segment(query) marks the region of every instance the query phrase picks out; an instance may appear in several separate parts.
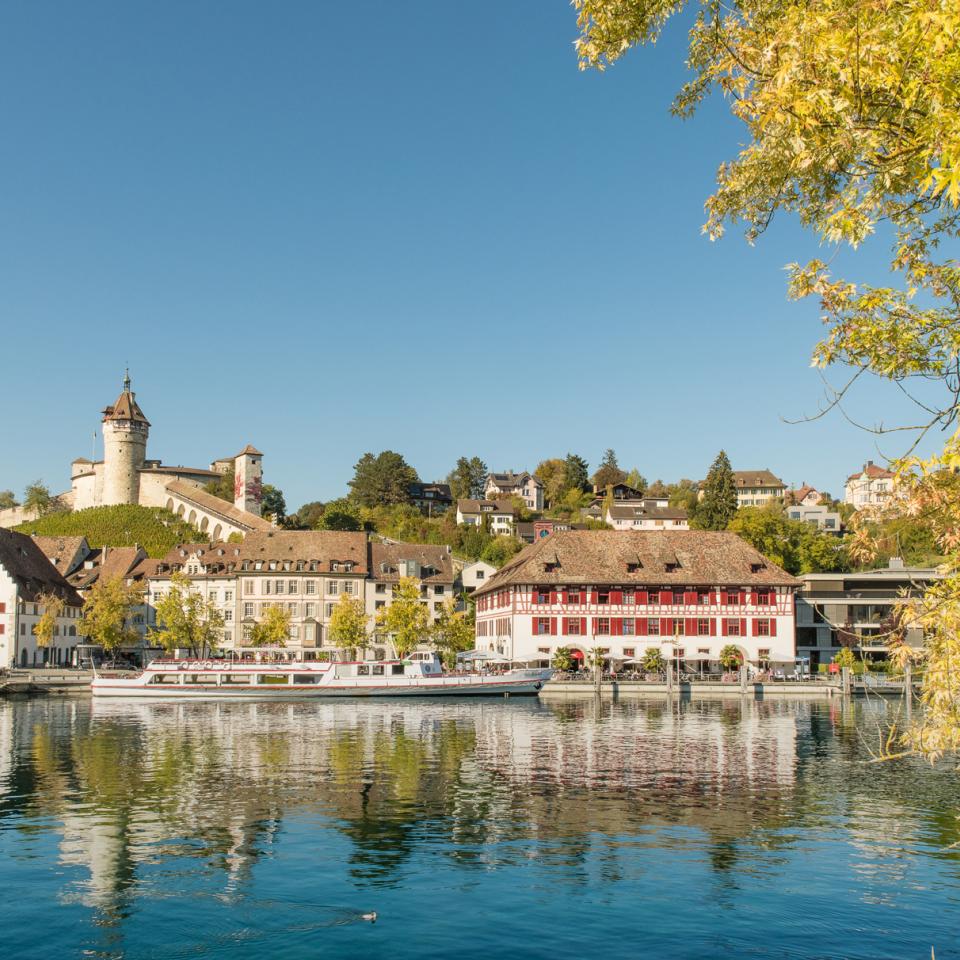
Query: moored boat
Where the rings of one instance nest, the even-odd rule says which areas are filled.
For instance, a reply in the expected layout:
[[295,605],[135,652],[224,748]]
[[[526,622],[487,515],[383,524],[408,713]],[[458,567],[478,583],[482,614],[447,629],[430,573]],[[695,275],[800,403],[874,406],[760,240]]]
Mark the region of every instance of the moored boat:
[[334,662],[296,661],[154,660],[137,677],[97,674],[91,682],[91,694],[100,697],[155,697],[201,699],[223,698],[268,699],[361,696],[403,696],[536,695],[553,673],[549,669],[513,669],[499,674],[477,673],[445,673],[437,654],[418,652],[403,660]]

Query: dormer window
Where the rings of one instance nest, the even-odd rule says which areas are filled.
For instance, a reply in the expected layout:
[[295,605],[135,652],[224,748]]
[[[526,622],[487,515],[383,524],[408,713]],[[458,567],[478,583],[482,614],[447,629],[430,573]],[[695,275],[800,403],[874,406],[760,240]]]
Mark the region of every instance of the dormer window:
[[275,561],[270,560],[268,566],[269,571],[274,571],[278,568],[277,567],[276,561]]
[[259,560],[255,561],[255,570],[259,570],[258,571],[263,569],[263,561]]
[[549,561],[544,564],[544,572],[549,573],[556,572],[560,567],[560,563],[557,561]]
[[756,562],[750,564],[751,573],[756,574],[767,568],[765,564],[761,562]]
[[627,562],[626,567],[628,573],[635,573],[640,570],[642,565],[638,562]]
[[677,561],[673,562],[667,562],[665,565],[666,572],[671,573],[675,572],[681,569],[681,564]]

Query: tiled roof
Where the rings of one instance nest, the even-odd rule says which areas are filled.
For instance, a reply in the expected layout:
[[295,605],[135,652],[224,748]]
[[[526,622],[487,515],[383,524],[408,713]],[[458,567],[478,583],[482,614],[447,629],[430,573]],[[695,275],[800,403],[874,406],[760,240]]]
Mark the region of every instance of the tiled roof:
[[647,584],[800,586],[800,581],[788,574],[733,533],[702,531],[602,531],[560,531],[523,549],[476,593],[483,593],[514,584]]
[[420,578],[424,583],[439,582],[454,582],[453,558],[448,546],[440,546],[397,542],[386,544],[374,542],[370,546],[371,558],[370,565],[371,577],[381,581],[399,581],[400,575],[397,564],[404,559],[414,561],[422,567],[434,571],[428,574],[424,571]]
[[272,524],[263,518],[238,508],[232,503],[215,496],[186,481],[176,480],[166,485],[167,491],[195,505],[236,525],[254,531],[269,531],[273,529]]
[[786,487],[784,483],[767,469],[762,470],[748,471],[733,471],[734,482],[737,487],[764,486],[773,486]]
[[609,508],[608,512],[612,519],[623,520],[638,518],[661,519],[687,519],[687,512],[680,508],[664,508],[657,506],[655,502],[642,501],[615,501]]
[[103,420],[131,420],[150,426],[143,413],[136,401],[135,396],[127,386],[113,405],[106,407],[103,413]]
[[881,467],[877,466],[871,462],[867,462],[862,471],[853,474],[848,477],[848,481],[860,478],[865,475],[869,479],[890,479],[894,477],[894,473]]
[[[513,516],[516,515],[516,509],[512,501],[502,500],[485,500],[464,499],[457,501],[457,508],[459,512],[463,514],[500,513],[508,513]],[[493,508],[489,510],[481,510],[481,506],[488,506]]]
[[317,561],[320,566],[319,572],[330,572],[331,561],[350,562],[354,565],[350,572],[366,574],[368,570],[367,541],[366,534],[358,532],[316,531],[292,531],[272,530],[268,532],[248,533],[240,547],[238,562],[263,560],[268,561]]
[[70,605],[79,606],[83,601],[62,575],[57,570],[30,536],[0,528],[0,565],[17,585],[21,599],[33,603],[41,593],[52,592],[60,596]]
[[48,559],[61,574],[65,576],[71,573],[90,551],[85,536],[41,536],[35,535],[31,537]]

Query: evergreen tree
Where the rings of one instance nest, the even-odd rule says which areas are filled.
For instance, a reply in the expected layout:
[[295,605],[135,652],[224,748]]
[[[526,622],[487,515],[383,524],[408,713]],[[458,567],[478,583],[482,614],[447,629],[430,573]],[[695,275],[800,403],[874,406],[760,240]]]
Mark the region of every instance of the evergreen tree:
[[487,473],[487,466],[479,457],[475,456],[471,458],[459,457],[453,470],[447,477],[453,499],[482,499]]
[[402,455],[390,450],[382,452],[375,456],[371,453],[365,453],[355,466],[354,478],[348,483],[351,488],[350,498],[359,505],[369,507],[411,502],[410,486],[418,480],[417,472],[406,463]]
[[567,491],[574,490],[589,491],[589,484],[588,463],[580,456],[568,453],[565,460],[566,478],[565,486]]
[[737,511],[737,496],[732,467],[726,454],[722,449],[712,464],[703,486],[704,495],[699,504],[696,514],[696,524],[699,529],[710,530],[725,530]]
[[599,494],[603,493],[609,485],[620,483],[626,479],[626,473],[620,469],[613,449],[608,448],[603,455],[599,466],[592,479],[595,491]]

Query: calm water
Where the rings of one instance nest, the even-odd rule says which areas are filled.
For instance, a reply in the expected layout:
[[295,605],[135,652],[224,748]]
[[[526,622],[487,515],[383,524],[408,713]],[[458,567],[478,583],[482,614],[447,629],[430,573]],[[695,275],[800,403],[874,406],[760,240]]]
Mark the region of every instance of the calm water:
[[597,705],[592,701],[347,702],[314,704],[93,704],[88,700],[0,701],[0,955],[6,958],[179,958],[504,957],[806,957],[905,958],[960,958],[960,846],[960,773],[911,762],[878,766],[865,763],[887,714],[885,705],[817,701],[673,703],[657,700]]

